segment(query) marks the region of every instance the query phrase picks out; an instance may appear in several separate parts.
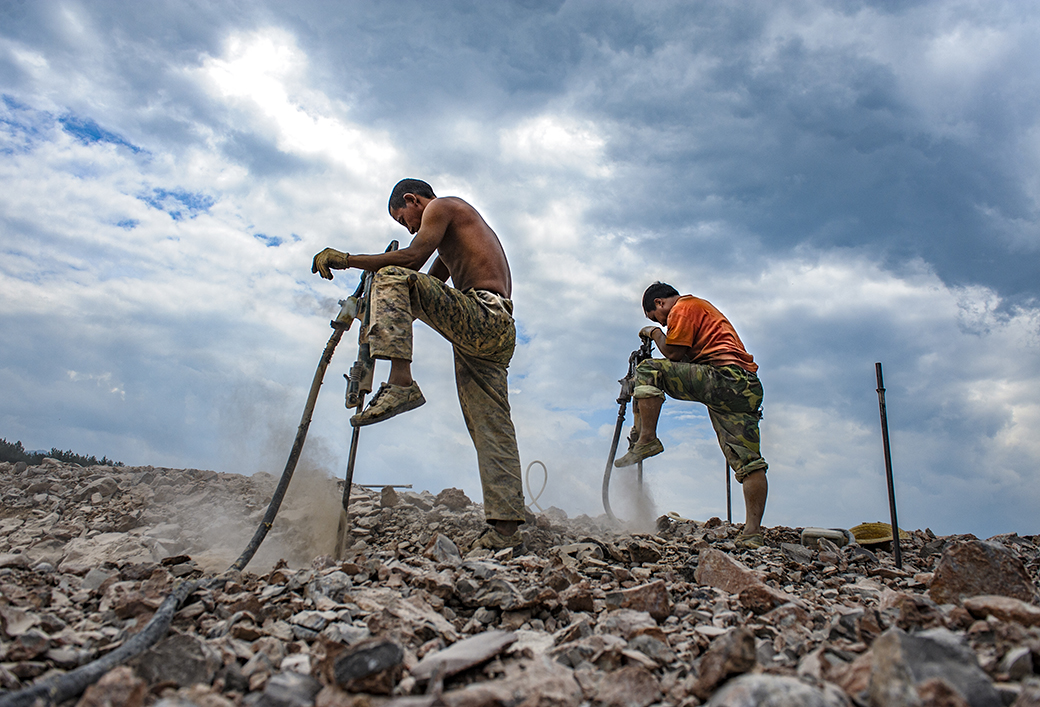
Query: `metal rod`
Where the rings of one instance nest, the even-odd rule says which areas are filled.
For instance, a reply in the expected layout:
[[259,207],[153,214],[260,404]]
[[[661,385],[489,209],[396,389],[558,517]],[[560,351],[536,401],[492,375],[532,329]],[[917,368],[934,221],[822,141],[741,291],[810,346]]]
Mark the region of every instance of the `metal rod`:
[[732,524],[732,504],[731,495],[730,472],[730,466],[727,459],[725,466],[726,490],[727,521],[727,523]]
[[[345,485],[342,500],[342,506],[345,513],[349,513],[349,501],[359,440],[360,427],[356,426],[352,428],[352,432],[345,477]],[[358,398],[359,403],[357,410],[360,411],[364,409],[365,392],[360,392]]]
[[876,362],[877,391],[879,403],[884,453],[889,500],[895,564],[898,569],[902,569],[902,563],[901,552],[892,467],[885,395],[881,362]]

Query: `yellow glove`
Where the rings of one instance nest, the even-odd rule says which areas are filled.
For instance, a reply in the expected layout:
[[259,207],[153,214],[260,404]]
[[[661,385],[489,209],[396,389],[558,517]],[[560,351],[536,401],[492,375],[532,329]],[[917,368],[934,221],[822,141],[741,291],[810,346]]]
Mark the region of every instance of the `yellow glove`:
[[652,326],[653,325],[642,328],[639,333],[640,337],[653,340],[653,333],[656,331],[660,331],[660,327]]
[[331,270],[336,269],[345,269],[349,268],[349,254],[331,248],[327,248],[315,255],[312,264],[312,273],[319,273],[322,278],[331,280],[333,277]]

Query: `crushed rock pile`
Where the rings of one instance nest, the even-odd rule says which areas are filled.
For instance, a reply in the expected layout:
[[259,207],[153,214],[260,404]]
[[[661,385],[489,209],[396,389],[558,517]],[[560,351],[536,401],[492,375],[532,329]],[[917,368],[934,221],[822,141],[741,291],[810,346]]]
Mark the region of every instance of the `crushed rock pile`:
[[[351,489],[352,544],[342,561],[323,553],[306,521],[306,506],[286,509],[266,541],[281,557],[222,575],[223,584],[191,595],[176,614],[166,638],[125,665],[113,669],[72,704],[93,705],[395,707],[564,707],[816,705],[1040,707],[1039,538],[1003,535],[985,540],[913,530],[902,544],[903,568],[897,569],[887,546],[836,545],[825,538],[803,547],[799,528],[769,528],[764,549],[738,551],[733,542],[740,529],[715,519],[704,522],[662,516],[654,533],[625,532],[602,518],[570,518],[556,508],[528,518],[525,552],[465,551],[485,527],[481,509],[456,488],[435,494]],[[276,480],[269,475],[242,476],[195,470],[77,466],[47,459],[40,467],[0,463],[0,705],[21,688],[101,658],[140,631],[179,580],[218,575],[242,549],[262,515]],[[215,555],[213,537],[242,544]],[[339,501],[330,479],[326,495]]]

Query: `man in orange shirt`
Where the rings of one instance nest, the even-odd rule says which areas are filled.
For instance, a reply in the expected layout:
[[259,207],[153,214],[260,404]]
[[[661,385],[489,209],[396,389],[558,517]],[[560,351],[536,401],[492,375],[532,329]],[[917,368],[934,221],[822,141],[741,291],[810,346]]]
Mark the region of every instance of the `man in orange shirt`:
[[667,333],[655,325],[640,330],[640,337],[652,339],[665,359],[646,359],[637,365],[633,395],[636,424],[628,453],[614,463],[619,467],[630,466],[665,450],[656,433],[657,423],[666,394],[676,399],[698,401],[706,405],[721,447],[743,490],[746,512],[744,529],[737,541],[738,548],[751,549],[763,546],[761,524],[767,496],[766,463],[760,453],[759,424],[763,391],[757,376],[758,367],[726,317],[707,301],[688,295],[681,296],[672,286],[657,281],[643,294],[643,308],[647,318],[666,327]]

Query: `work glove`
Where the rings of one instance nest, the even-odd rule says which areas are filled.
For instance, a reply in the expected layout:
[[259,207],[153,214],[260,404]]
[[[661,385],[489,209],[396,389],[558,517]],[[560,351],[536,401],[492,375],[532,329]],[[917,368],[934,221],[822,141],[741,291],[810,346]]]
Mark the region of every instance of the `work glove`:
[[333,277],[331,270],[336,269],[346,269],[349,267],[348,262],[349,254],[331,248],[327,248],[315,255],[312,264],[312,273],[318,273],[322,278],[331,280]]
[[641,338],[653,340],[653,332],[661,330],[656,326],[651,325],[645,327],[640,330],[639,335]]

